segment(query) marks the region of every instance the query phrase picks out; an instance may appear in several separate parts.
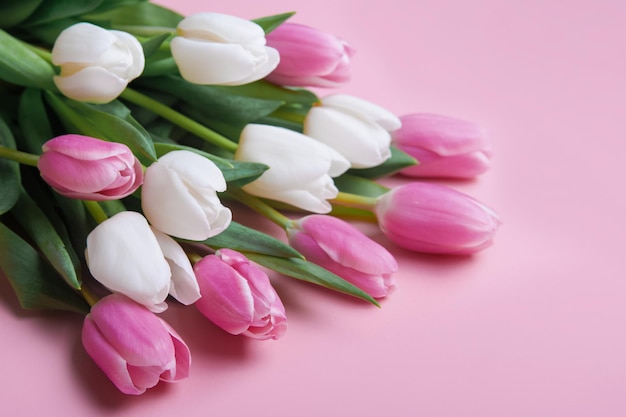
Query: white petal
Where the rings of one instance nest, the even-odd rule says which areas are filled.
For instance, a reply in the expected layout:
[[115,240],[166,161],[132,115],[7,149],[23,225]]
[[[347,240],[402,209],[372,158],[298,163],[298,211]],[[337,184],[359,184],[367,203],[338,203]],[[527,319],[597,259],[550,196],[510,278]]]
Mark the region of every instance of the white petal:
[[353,96],[345,94],[334,94],[326,97],[322,99],[322,106],[335,108],[352,114],[358,117],[366,118],[378,124],[386,130],[391,131],[395,130],[401,127],[401,122],[399,118],[391,112],[384,108],[378,105],[363,99]]
[[87,237],[87,243],[86,256],[89,269],[94,278],[112,291],[121,293],[151,309],[160,310],[164,309],[164,302],[169,290],[171,273],[160,247],[145,218],[136,212],[125,211],[117,214],[98,225]]
[[127,86],[127,81],[100,67],[88,67],[68,76],[54,76],[53,80],[55,84],[64,95],[75,100],[80,101],[96,103],[107,103],[113,100],[119,96]]
[[53,47],[51,54],[53,64],[57,65],[61,65],[68,62],[88,64],[93,62],[113,44],[118,39],[115,35],[107,30],[92,24],[82,22],[69,27],[63,31],[57,38]]
[[109,31],[114,34],[118,39],[118,43],[122,43],[126,52],[127,52],[130,57],[131,65],[126,70],[126,77],[129,81],[135,79],[142,73],[145,65],[145,59],[142,46],[136,38],[128,33],[122,31],[113,30]]
[[159,244],[164,256],[170,267],[171,271],[171,283],[169,293],[171,295],[184,305],[189,305],[198,300],[201,296],[198,284],[191,264],[186,254],[180,245],[173,239],[164,233],[152,228],[152,230]]
[[230,84],[224,84],[227,85],[241,85],[249,83],[256,81],[265,77],[275,69],[278,65],[280,61],[280,57],[278,52],[276,49],[269,47],[264,47],[266,56],[262,63],[257,65],[254,72],[247,77]]
[[215,163],[205,157],[190,151],[182,150],[170,152],[159,158],[159,164],[167,166],[174,171],[186,182],[200,188],[208,188],[220,192],[226,190],[226,182],[222,172]]
[[199,13],[187,17],[180,22],[177,28],[179,34],[185,37],[217,42],[240,43],[247,44],[266,40],[263,29],[257,24],[251,21],[230,15],[215,13]]

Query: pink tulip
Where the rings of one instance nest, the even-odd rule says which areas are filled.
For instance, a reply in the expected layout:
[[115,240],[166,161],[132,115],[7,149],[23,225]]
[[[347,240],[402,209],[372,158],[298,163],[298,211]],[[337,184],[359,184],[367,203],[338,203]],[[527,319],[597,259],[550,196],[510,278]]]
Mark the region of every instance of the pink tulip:
[[202,297],[195,304],[200,312],[215,324],[231,334],[242,335],[261,340],[280,338],[286,332],[287,324],[284,306],[271,284],[268,275],[253,264],[241,253],[228,249],[220,249],[213,255],[206,256],[194,265],[194,271],[198,280]]
[[42,148],[43,152],[38,163],[38,167],[44,180],[59,193],[67,197],[88,200],[113,200],[122,198],[131,194],[142,184],[143,176],[141,164],[126,145],[119,143],[105,141],[85,136],[73,134],[68,134],[57,137],[46,142]]
[[489,167],[489,159],[491,155],[491,150],[485,137],[485,132],[474,123],[450,117],[440,115],[415,113],[401,117],[402,127],[392,133],[393,144],[418,160],[419,164],[403,169],[401,173],[408,176],[417,177],[463,178],[472,178],[486,171]]
[[309,215],[298,220],[287,232],[290,244],[297,250],[305,256],[307,260],[325,268],[360,288],[375,298],[380,298],[389,294],[396,286],[392,275],[399,269],[395,258],[383,247],[369,238],[353,226],[335,217],[322,215]]
[[188,347],[178,334],[163,320],[156,316],[141,305],[120,294],[113,294],[103,298],[94,305],[85,319],[82,332],[82,340],[85,350],[122,393],[136,395],[144,393],[146,389],[155,386],[159,381],[174,382],[188,377],[191,358]]
[[488,247],[493,243],[494,235],[500,224],[500,220],[493,211],[470,196],[441,185],[415,182],[391,190],[379,198],[375,207],[375,212],[382,230],[389,239],[400,247],[418,252],[446,254],[472,254]]
[[351,58],[354,54],[354,49],[344,41],[333,35],[305,25],[290,23],[284,23],[267,35],[267,45],[279,50],[280,60],[277,68],[267,76],[267,80],[274,83],[290,86],[317,87],[337,88],[349,81],[351,69]]

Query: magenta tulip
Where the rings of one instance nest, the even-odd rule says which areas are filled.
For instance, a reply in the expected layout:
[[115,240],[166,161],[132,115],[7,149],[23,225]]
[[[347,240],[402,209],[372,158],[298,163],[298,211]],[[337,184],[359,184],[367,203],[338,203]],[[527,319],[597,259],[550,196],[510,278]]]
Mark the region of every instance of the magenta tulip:
[[267,76],[267,80],[274,83],[290,86],[337,88],[349,81],[351,73],[351,58],[355,51],[348,43],[333,35],[305,25],[292,23],[284,23],[267,35],[267,44],[279,51],[280,61],[276,69]]
[[103,298],[94,305],[84,321],[82,333],[83,347],[96,363],[117,387],[121,391],[126,394],[138,395],[144,393],[146,389],[155,386],[159,381],[174,382],[188,377],[191,359],[188,347],[178,334],[164,321],[139,304],[120,294],[113,294]]
[[285,311],[283,304],[271,284],[268,275],[240,253],[229,249],[220,249],[213,255],[206,256],[194,265],[194,269],[200,288],[202,298],[195,303],[199,311],[215,324],[231,334],[247,336],[258,340],[278,339],[285,333],[287,326]]
[[401,173],[408,176],[417,177],[460,178],[472,178],[486,171],[490,166],[491,149],[486,139],[484,131],[477,125],[467,121],[440,115],[415,113],[401,117],[402,127],[392,133],[392,141],[394,145],[417,159],[419,164],[403,169]]
[[469,196],[445,186],[436,184],[415,182],[391,190],[379,198],[375,207],[375,212],[382,230],[389,239],[400,247],[418,252],[445,254],[472,254],[492,245],[494,236],[500,224],[499,218],[491,209]]
[[398,268],[395,258],[383,247],[372,240],[353,226],[335,217],[322,215],[308,215],[295,222],[287,231],[290,244],[297,250],[305,256],[307,260],[325,268],[360,288],[375,298],[380,298],[389,294],[395,287],[393,275]]
[[85,136],[73,134],[68,134],[57,137],[46,142],[42,147],[43,153],[39,159],[38,166],[42,178],[59,193],[67,197],[88,200],[113,200],[122,198],[131,194],[142,184],[143,176],[141,164],[126,145],[119,143],[105,141]]

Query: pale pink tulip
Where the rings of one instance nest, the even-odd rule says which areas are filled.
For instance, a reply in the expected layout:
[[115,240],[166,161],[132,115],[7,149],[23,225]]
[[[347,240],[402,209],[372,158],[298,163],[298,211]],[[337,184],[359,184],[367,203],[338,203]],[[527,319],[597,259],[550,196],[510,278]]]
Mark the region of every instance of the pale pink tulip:
[[199,311],[215,324],[231,334],[242,335],[261,340],[280,338],[285,332],[287,327],[285,311],[283,304],[271,284],[268,275],[240,253],[229,249],[220,249],[213,255],[206,256],[194,265],[194,269],[200,288],[202,298],[195,303]]
[[164,321],[139,304],[120,294],[113,294],[103,298],[94,305],[84,321],[82,332],[82,340],[84,348],[100,368],[123,393],[137,395],[144,393],[146,389],[155,386],[159,381],[174,382],[188,377],[191,358],[188,347],[179,335]]
[[267,44],[280,52],[280,62],[275,70],[267,76],[267,80],[274,83],[291,86],[337,88],[349,81],[351,73],[351,58],[356,51],[345,41],[333,35],[305,25],[292,23],[284,23],[267,35]]
[[42,147],[43,153],[39,159],[38,165],[42,178],[59,193],[68,197],[87,200],[111,200],[123,198],[131,194],[142,184],[143,178],[141,164],[126,145],[119,143],[105,141],[90,137],[73,134],[67,134],[48,140]]
[[396,287],[393,275],[398,268],[395,258],[383,247],[368,237],[349,223],[331,216],[319,215],[310,215],[302,218],[293,224],[287,231],[290,245],[305,256],[307,260],[325,268],[360,288],[375,298],[380,298],[389,294]]
[[472,178],[486,171],[490,165],[491,149],[486,139],[485,132],[477,125],[471,122],[441,115],[421,113],[415,113],[401,117],[402,127],[392,133],[392,143],[418,160],[419,164],[403,169],[401,173],[408,176],[417,177],[463,178]]
[[389,239],[400,247],[418,252],[449,254],[472,254],[492,245],[494,236],[500,224],[498,216],[489,208],[472,197],[442,185],[427,183],[414,182],[393,189],[379,198],[375,208],[375,212],[382,230]]

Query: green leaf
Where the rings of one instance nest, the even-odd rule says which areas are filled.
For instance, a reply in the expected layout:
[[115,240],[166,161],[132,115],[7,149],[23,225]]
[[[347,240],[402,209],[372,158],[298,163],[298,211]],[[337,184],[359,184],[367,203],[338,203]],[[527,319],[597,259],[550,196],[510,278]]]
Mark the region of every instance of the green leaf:
[[226,181],[232,186],[240,186],[252,181],[260,176],[260,175],[269,168],[263,164],[251,162],[243,162],[221,158],[211,154],[195,148],[176,144],[166,143],[155,143],[154,145],[158,157],[175,150],[185,150],[196,153],[209,159],[217,165],[224,175]]
[[158,51],[160,46],[170,37],[170,34],[166,33],[165,34],[161,34],[150,38],[142,42],[141,43],[143,49],[144,55],[147,59],[149,57]]
[[104,0],[45,0],[37,9],[23,24],[25,26],[30,26],[39,25],[62,19],[87,13],[97,8]]
[[238,86],[215,86],[217,90],[224,89],[229,91],[233,94],[249,97],[282,101],[285,106],[294,107],[300,107],[309,108],[316,103],[319,102],[319,98],[310,90],[299,88],[289,88],[270,83],[264,80],[260,80],[255,82]]
[[[0,157],[0,216],[8,211],[15,205],[19,198],[21,182],[19,163],[6,159]],[[15,140],[11,131],[3,116],[0,113],[0,146],[12,149],[16,148]]]
[[156,160],[156,155],[150,134],[131,116],[130,110],[117,100],[106,104],[98,105],[83,103],[68,99],[63,96],[47,92],[45,97],[63,123],[69,131],[109,141],[126,144],[132,151],[144,164],[148,164]]
[[0,30],[0,45],[2,45],[2,53],[0,53],[0,79],[12,84],[28,87],[36,87],[44,89],[57,90],[52,79],[54,75],[53,67],[46,61],[34,52],[25,44],[2,30]]
[[251,20],[261,26],[266,34],[269,33],[296,13],[294,12],[289,12],[285,13],[259,18]]
[[0,222],[0,267],[9,280],[23,308],[30,309],[50,309],[63,310],[81,313],[86,313],[90,310],[88,304],[61,279],[57,274],[39,255],[36,250],[17,234]]
[[80,284],[77,272],[77,268],[79,268],[78,259],[72,248],[67,246],[45,214],[22,188],[19,200],[11,212],[18,221],[26,233],[37,246],[43,255],[51,265],[65,280],[69,285],[80,290]]
[[8,28],[16,25],[20,23],[30,16],[34,11],[42,2],[44,0],[20,0],[18,1],[4,1],[0,6],[0,28]]
[[141,2],[141,3],[114,9],[104,13],[90,14],[83,17],[94,23],[101,23],[104,25],[137,34],[143,34],[146,27],[154,27],[159,29],[159,33],[163,33],[163,28],[169,28],[174,29],[183,18],[183,16],[169,9],[150,2]]
[[365,292],[342,278],[315,264],[299,258],[282,258],[252,253],[244,253],[248,258],[257,263],[284,275],[315,284],[359,298],[379,306],[375,299]]
[[406,153],[391,145],[391,157],[381,164],[375,167],[363,169],[352,169],[347,172],[350,174],[367,178],[378,178],[391,175],[404,168],[415,165],[418,163],[415,158],[412,157]]
[[201,242],[214,249],[227,248],[242,252],[252,253],[280,258],[289,258],[296,257],[301,259],[302,255],[290,246],[277,239],[266,234],[250,228],[233,221],[226,230],[216,236]]
[[156,91],[168,93],[178,98],[200,112],[208,118],[226,123],[245,124],[252,122],[270,114],[285,103],[274,99],[260,99],[239,94],[236,88],[192,84],[177,76],[144,77],[137,81],[138,85]]
[[348,174],[345,174],[334,179],[335,185],[340,191],[353,194],[369,197],[377,197],[389,191],[388,188],[368,179]]
[[40,90],[35,88],[26,88],[22,94],[19,103],[18,120],[20,129],[22,133],[21,147],[24,151],[36,154],[40,154],[42,150],[42,145],[53,137],[53,131],[48,117]]
[[90,11],[89,14],[97,14],[106,12],[122,8],[136,5],[147,1],[149,0],[103,0],[101,4],[96,8]]

